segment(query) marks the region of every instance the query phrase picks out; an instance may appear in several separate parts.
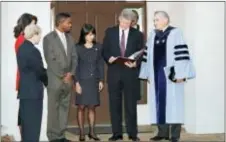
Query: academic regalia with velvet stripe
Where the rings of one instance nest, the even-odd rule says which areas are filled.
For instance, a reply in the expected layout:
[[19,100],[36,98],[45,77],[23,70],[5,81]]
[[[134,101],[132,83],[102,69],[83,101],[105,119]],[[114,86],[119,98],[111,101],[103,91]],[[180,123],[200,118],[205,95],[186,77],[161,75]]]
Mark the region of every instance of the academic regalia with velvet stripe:
[[149,102],[149,109],[151,112],[151,124],[163,124],[184,123],[184,86],[186,82],[180,83],[174,83],[175,79],[184,79],[186,80],[195,78],[195,70],[192,61],[191,55],[185,42],[183,38],[182,33],[179,29],[169,26],[164,32],[155,30],[152,31],[146,45],[147,47],[147,57],[142,61],[141,68],[139,78],[143,79],[147,79],[150,81],[150,85],[149,90],[150,94],[148,102]]

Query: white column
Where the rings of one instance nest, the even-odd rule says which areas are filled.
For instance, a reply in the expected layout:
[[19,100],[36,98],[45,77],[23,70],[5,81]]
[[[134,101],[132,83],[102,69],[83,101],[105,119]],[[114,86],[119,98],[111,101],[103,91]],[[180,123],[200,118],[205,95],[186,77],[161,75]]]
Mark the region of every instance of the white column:
[[[46,34],[50,31],[51,27],[50,22],[50,2],[2,2],[1,18],[2,16],[1,25],[2,32],[1,41],[1,116],[2,124],[4,128],[4,133],[8,133],[6,134],[12,135],[16,138],[16,142],[20,140],[19,131],[17,126],[18,108],[18,104],[17,95],[15,89],[16,70],[17,66],[15,53],[14,46],[15,40],[13,34],[13,28],[16,24],[16,22],[20,15],[26,12],[36,15],[38,18],[38,24],[42,29],[42,35]],[[41,134],[40,141],[47,141],[46,133],[47,115],[47,106],[46,91],[45,93],[44,104]],[[42,44],[42,40],[38,46],[43,56]]]
[[186,130],[190,133],[204,134],[205,133],[224,133],[224,16],[224,3],[216,2],[190,2],[185,4],[185,35],[189,45],[192,50],[194,54],[195,63],[197,74],[197,76],[195,80],[189,82],[186,87],[185,100],[185,126]]

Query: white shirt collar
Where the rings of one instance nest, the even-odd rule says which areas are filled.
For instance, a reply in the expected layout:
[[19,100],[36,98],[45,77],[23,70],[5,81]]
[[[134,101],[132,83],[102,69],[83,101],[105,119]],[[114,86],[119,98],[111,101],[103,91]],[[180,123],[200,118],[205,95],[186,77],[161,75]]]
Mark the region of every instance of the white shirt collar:
[[[129,31],[129,28],[128,28],[123,31],[126,33]],[[123,29],[119,27],[120,32],[122,32]]]
[[164,27],[162,31],[164,32],[169,26],[168,24],[166,27]]
[[64,35],[64,32],[62,32],[57,29],[54,30],[58,33],[57,34],[61,36]]

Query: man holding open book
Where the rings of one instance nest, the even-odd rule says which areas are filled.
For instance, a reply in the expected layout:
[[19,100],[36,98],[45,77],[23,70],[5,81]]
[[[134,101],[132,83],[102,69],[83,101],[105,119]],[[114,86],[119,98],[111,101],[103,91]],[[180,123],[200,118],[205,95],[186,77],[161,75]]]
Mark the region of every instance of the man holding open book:
[[[121,13],[119,17],[119,26],[111,27],[106,30],[105,35],[103,42],[103,56],[108,66],[107,77],[108,88],[109,94],[110,112],[112,128],[113,136],[108,140],[112,141],[121,140],[123,139],[122,130],[122,100],[124,100],[125,116],[127,132],[130,139],[134,141],[139,141],[139,138],[137,136],[137,100],[141,95],[135,90],[137,85],[139,85],[138,74],[139,76],[139,65],[141,62],[139,55],[142,54],[142,50],[144,46],[143,36],[141,32],[131,27],[130,26],[133,18],[133,14],[132,10],[124,9]],[[135,55],[133,57],[130,55]]]

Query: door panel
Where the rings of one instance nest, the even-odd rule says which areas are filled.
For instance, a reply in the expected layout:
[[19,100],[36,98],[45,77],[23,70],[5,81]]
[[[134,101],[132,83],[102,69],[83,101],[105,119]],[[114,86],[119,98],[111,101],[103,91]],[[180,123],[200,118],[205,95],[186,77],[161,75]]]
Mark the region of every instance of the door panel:
[[[102,14],[97,16],[96,19],[96,28],[99,33],[98,35],[97,33],[97,40],[101,42],[101,44],[104,37],[105,31],[107,28],[107,27],[113,26],[115,22],[115,13],[105,13],[107,14]],[[106,27],[106,28],[102,28],[102,27]]]
[[72,32],[71,32],[73,37],[76,37],[75,41],[77,42],[79,38],[81,28],[79,27],[82,27],[85,22],[86,24],[86,14],[82,12],[78,12],[78,13],[73,12],[73,13],[70,14],[74,16],[72,17],[76,17],[77,18],[72,18],[72,24],[73,22],[72,28]]

